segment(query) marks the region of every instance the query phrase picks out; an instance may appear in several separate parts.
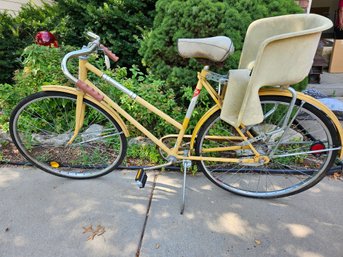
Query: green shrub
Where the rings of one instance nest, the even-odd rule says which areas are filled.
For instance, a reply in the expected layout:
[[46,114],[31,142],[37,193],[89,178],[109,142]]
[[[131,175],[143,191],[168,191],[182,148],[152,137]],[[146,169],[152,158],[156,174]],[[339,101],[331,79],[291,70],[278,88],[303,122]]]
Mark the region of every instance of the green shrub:
[[139,43],[143,30],[151,27],[155,8],[155,0],[145,0],[141,1],[135,0],[125,0],[121,1],[113,0],[108,1],[88,0],[84,1],[66,0],[59,0],[51,5],[46,4],[41,7],[31,4],[24,5],[16,18],[11,16],[6,13],[0,13],[0,83],[13,83],[12,79],[14,71],[21,67],[19,59],[20,55],[25,47],[33,43],[36,33],[43,30],[47,30],[53,32],[57,38],[60,44],[72,45],[79,47],[88,42],[85,35],[88,30],[98,34],[102,37],[102,42],[112,49],[121,57],[119,63],[122,66],[129,66],[141,63],[138,53]]
[[[164,91],[162,89],[165,82],[156,78],[150,74],[146,75],[137,68],[137,66],[133,66],[129,72],[133,74],[129,78],[127,68],[119,68],[112,72],[107,72],[108,75],[114,78],[148,102],[152,104],[178,121],[181,122],[184,115],[184,108],[175,101],[175,95],[173,90],[171,89]],[[175,133],[177,132],[175,128],[156,115],[132,100],[128,96],[123,94],[112,86],[108,85],[103,82],[98,82],[99,87],[113,99],[115,99],[120,106],[136,119],[145,127],[155,135],[159,137],[169,133]],[[132,136],[136,136],[142,134],[127,122],[129,129],[133,132]]]
[[11,16],[6,13],[0,13],[0,24],[4,24],[0,28],[0,83],[8,83],[12,82],[12,78],[14,70],[15,70],[20,66],[18,60],[17,61],[18,55],[18,48],[21,48],[21,42],[18,36],[14,36],[14,31],[12,30],[14,26],[14,20]]
[[22,56],[24,68],[17,71],[14,77],[14,84],[0,84],[0,110],[2,110],[2,115],[0,115],[0,128],[6,129],[8,127],[7,123],[9,119],[10,113],[15,105],[23,98],[28,95],[37,92],[42,85],[51,84],[63,84],[67,82],[64,75],[61,70],[60,66],[60,62],[65,53],[71,50],[71,47],[50,48],[33,44],[24,49]]
[[301,92],[307,88],[308,84],[308,77],[305,78],[305,79],[298,83],[294,85],[291,86],[297,91]]
[[18,15],[14,17],[5,12],[0,12],[0,83],[13,83],[14,71],[21,67],[20,56],[24,48],[34,42],[34,38],[36,33],[42,30],[52,30],[55,23],[56,23],[53,19],[55,11],[56,11],[54,7],[46,4],[40,7],[30,4],[26,4],[22,9]]
[[140,64],[140,58],[138,54],[139,42],[143,30],[151,27],[153,18],[156,0],[111,0],[107,1],[91,0],[78,1],[74,0],[58,0],[56,3],[58,11],[54,15],[59,18],[54,28],[61,41],[68,45],[79,46],[87,42],[85,35],[87,31],[91,31],[101,36],[102,42],[113,50],[120,57],[119,65],[129,67],[134,64]]
[[130,166],[151,165],[160,163],[161,165],[163,162],[163,160],[160,155],[155,145],[149,144],[130,144],[127,150],[127,158],[126,163],[129,167]]
[[196,83],[196,72],[200,70],[202,66],[192,59],[183,59],[178,55],[176,43],[178,38],[197,38],[224,35],[230,37],[234,43],[236,51],[229,59],[220,71],[226,73],[228,69],[237,67],[245,35],[247,28],[252,21],[263,17],[302,12],[302,9],[295,4],[293,0],[227,0],[223,1],[215,0],[158,0],[156,6],[156,14],[152,30],[146,34],[140,48],[140,53],[143,58],[143,62],[152,72],[160,78],[166,81],[168,86],[173,88],[178,96],[182,93],[178,91],[183,85],[192,86]]
[[[14,106],[23,98],[28,95],[38,91],[42,85],[53,84],[69,84],[61,70],[60,65],[61,60],[64,55],[73,48],[69,46],[62,46],[59,48],[50,48],[33,44],[25,49],[22,55],[24,68],[16,73],[15,78],[15,82],[13,85],[7,84],[0,84],[0,109],[3,113],[0,117],[0,128],[7,130],[10,113]],[[106,71],[107,74],[114,78],[149,102],[155,105],[161,110],[167,113],[179,121],[183,118],[183,108],[174,101],[175,94],[171,88],[163,93],[162,88],[164,82],[151,75],[142,73],[135,65],[129,71],[133,75],[129,78],[127,68],[118,68],[115,70]],[[102,90],[110,95],[117,103],[157,136],[162,136],[164,132],[176,133],[175,128],[166,123],[156,115],[141,106],[112,86],[100,80],[94,76],[89,76]],[[97,54],[90,57],[90,62],[101,68],[104,66],[102,58],[98,58]],[[69,68],[73,74],[77,74],[77,60],[73,60]],[[133,136],[141,134],[134,130]]]

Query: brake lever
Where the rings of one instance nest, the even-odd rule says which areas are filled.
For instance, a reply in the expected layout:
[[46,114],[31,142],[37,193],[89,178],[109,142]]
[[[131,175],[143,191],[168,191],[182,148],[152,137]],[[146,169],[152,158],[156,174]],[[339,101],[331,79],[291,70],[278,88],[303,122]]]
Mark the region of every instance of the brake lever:
[[110,68],[110,62],[109,57],[105,54],[104,53],[105,65],[107,70],[111,69]]

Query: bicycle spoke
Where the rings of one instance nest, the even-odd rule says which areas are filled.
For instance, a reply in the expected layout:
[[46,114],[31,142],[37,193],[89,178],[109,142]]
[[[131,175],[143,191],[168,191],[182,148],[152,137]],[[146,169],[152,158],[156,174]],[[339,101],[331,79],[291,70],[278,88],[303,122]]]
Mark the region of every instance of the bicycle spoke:
[[11,126],[11,132],[14,136],[16,145],[23,155],[37,166],[46,171],[52,174],[65,177],[82,178],[94,177],[104,175],[112,170],[121,163],[124,157],[126,149],[126,141],[125,136],[116,121],[108,114],[97,106],[89,102],[85,101],[85,105],[84,120],[79,132],[70,145],[67,144],[72,137],[75,131],[75,120],[76,96],[58,92],[41,92],[29,97],[19,104],[15,111],[18,114],[13,114],[14,119]]
[[[292,124],[289,128],[281,129],[289,107],[289,102],[284,102],[282,97],[274,105],[273,100],[262,102],[262,109],[265,115],[265,120],[260,124],[246,128],[259,140],[249,139],[255,149],[261,156],[268,155],[273,149],[273,154],[268,163],[251,165],[240,163],[222,163],[218,161],[199,161],[199,166],[212,181],[221,187],[229,191],[246,196],[266,198],[283,196],[299,192],[304,188],[314,184],[325,174],[325,170],[334,159],[333,151],[334,147],[332,135],[329,127],[316,114],[308,110],[308,106],[300,103],[302,106],[295,105],[289,120]],[[206,124],[198,136],[196,152],[205,157],[216,157],[241,159],[254,158],[254,152],[247,147],[243,149],[234,146],[243,145],[238,141],[232,141],[228,140],[219,142],[211,139],[219,135],[225,137],[235,135],[235,129],[225,122],[220,120],[218,111]],[[312,146],[319,143],[323,145],[323,149],[312,150]]]

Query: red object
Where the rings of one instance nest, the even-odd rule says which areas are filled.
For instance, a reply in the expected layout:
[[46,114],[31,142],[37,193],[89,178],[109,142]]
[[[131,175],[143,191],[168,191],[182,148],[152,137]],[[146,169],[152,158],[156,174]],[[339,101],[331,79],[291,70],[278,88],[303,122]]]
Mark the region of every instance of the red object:
[[[316,151],[323,150],[325,149],[325,145],[321,142],[317,142],[313,144],[310,148],[311,151]],[[319,157],[322,153],[326,153],[324,152],[320,152],[318,153],[313,153],[314,156]]]
[[196,88],[193,95],[193,98],[198,96],[200,94],[201,90]]
[[41,31],[36,34],[35,39],[36,44],[40,45],[53,47],[57,48],[58,47],[58,43],[54,35],[51,33],[47,31]]

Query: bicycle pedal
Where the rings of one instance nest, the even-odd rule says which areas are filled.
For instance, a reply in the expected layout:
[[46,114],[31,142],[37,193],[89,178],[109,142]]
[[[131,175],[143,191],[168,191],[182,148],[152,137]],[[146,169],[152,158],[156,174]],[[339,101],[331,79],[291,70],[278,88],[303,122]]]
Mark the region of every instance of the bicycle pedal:
[[139,188],[144,188],[147,180],[147,176],[148,177],[146,173],[143,169],[139,169],[137,172],[135,179],[136,183],[137,184]]

